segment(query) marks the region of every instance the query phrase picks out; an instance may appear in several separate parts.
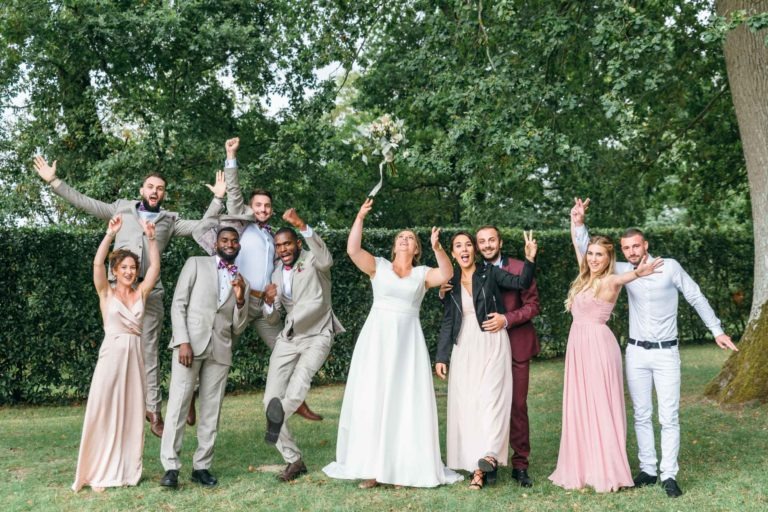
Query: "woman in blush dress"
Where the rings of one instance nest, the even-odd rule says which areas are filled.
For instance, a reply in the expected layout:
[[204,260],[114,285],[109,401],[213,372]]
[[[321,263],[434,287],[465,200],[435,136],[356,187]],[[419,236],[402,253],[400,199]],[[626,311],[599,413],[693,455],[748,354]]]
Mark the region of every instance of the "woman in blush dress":
[[371,211],[373,200],[368,198],[362,206],[352,227],[348,240],[347,252],[356,266],[370,277],[374,296],[373,305],[355,345],[340,414],[335,461],[322,469],[329,477],[344,479],[362,479],[361,488],[372,488],[380,483],[417,487],[433,487],[462,480],[461,476],[446,468],[441,460],[436,405],[430,361],[419,317],[421,303],[427,289],[447,283],[452,273],[450,261],[439,242],[439,229],[432,228],[431,242],[438,264],[438,269],[417,265],[422,249],[418,237],[411,231],[402,231],[395,238],[391,261],[373,256],[361,247],[364,217]]
[[469,489],[478,490],[486,483],[495,483],[498,464],[507,466],[512,398],[511,348],[507,332],[502,326],[494,331],[483,330],[483,324],[492,313],[505,313],[501,290],[526,289],[531,285],[534,275],[534,261],[538,246],[530,233],[524,233],[526,259],[520,276],[513,275],[492,264],[477,266],[474,236],[466,232],[457,232],[451,240],[452,255],[458,266],[450,283],[452,287],[444,299],[444,315],[438,342],[435,371],[441,379],[445,380],[450,360],[450,376],[448,386],[447,427],[447,464],[450,468],[466,470],[473,474]]
[[137,485],[142,474],[142,457],[144,441],[145,379],[142,344],[140,339],[145,301],[160,275],[160,254],[155,238],[155,225],[148,222],[144,224],[144,230],[149,246],[149,267],[141,284],[134,287],[138,273],[139,257],[126,249],[117,249],[109,255],[110,268],[116,280],[114,287],[110,286],[104,263],[112,241],[123,224],[119,215],[110,220],[107,231],[95,255],[93,265],[93,280],[99,299],[105,333],[92,379],[84,420],[75,480],[71,488],[76,492],[86,485],[100,493],[107,487]]
[[579,265],[579,274],[572,284],[565,305],[574,317],[566,348],[561,440],[556,470],[549,478],[556,485],[569,489],[579,489],[589,485],[599,492],[609,492],[633,486],[626,450],[626,420],[621,353],[615,337],[606,324],[623,285],[641,277],[653,274],[664,262],[659,258],[650,263],[644,258],[635,270],[621,274],[614,274],[615,256],[613,241],[603,236],[591,236],[586,254],[582,256],[577,245],[572,211],[571,234]]

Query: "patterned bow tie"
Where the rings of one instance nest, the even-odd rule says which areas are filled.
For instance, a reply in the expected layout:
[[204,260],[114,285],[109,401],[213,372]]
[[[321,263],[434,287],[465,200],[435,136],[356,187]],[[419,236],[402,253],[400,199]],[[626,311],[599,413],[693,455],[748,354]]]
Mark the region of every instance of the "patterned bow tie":
[[273,235],[273,231],[271,226],[269,223],[265,222],[257,222],[257,226],[258,225],[260,229],[267,231],[270,235]]
[[227,269],[227,270],[232,276],[236,276],[238,272],[238,267],[234,264],[229,263],[222,259],[220,259],[218,265],[217,269]]
[[283,267],[284,270],[289,270],[289,272],[292,268],[292,265],[288,265],[284,264]]

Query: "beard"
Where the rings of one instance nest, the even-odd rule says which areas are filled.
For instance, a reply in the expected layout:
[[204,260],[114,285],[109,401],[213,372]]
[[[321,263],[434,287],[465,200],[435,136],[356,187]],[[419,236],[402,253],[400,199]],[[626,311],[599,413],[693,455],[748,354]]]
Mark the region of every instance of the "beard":
[[239,254],[239,251],[237,251],[232,254],[228,254],[223,251],[224,250],[218,249],[217,250],[217,255],[223,260],[228,263],[234,263],[238,254]]
[[147,199],[142,197],[141,201],[145,210],[150,212],[157,213],[160,211],[160,206],[161,208],[162,201],[158,201],[156,205],[157,206],[151,206],[148,201]]

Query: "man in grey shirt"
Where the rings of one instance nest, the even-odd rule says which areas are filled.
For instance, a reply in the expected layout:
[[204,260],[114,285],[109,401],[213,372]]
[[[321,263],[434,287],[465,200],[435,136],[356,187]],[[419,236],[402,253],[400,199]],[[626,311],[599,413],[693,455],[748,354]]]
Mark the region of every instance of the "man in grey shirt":
[[[126,248],[139,255],[139,280],[143,279],[148,263],[148,248],[141,221],[150,221],[155,224],[157,241],[161,254],[167,246],[173,236],[191,236],[195,227],[199,224],[199,220],[181,220],[178,213],[165,210],[161,208],[166,192],[166,180],[160,173],[152,173],[146,176],[140,189],[140,200],[119,199],[111,203],[105,203],[82,194],[56,176],[56,161],[51,165],[41,156],[36,156],[34,163],[36,170],[42,179],[51,186],[53,191],[74,206],[100,219],[107,220],[118,214],[122,214],[123,226],[116,236],[114,249]],[[147,389],[146,400],[146,418],[150,422],[152,434],[162,438],[164,426],[161,410],[162,400],[159,384],[158,347],[164,314],[163,307],[164,287],[159,279],[146,301],[142,332],[142,339]],[[223,199],[226,189],[223,173],[218,172],[215,186],[206,185],[215,195],[204,216],[209,217],[218,214],[224,206]]]
[[[635,487],[657,483],[657,459],[652,419],[653,408],[652,393],[655,386],[661,427],[661,462],[659,466],[662,486],[669,497],[677,497],[683,494],[676,481],[680,443],[679,412],[680,390],[680,358],[678,349],[677,326],[678,292],[691,304],[714,337],[718,347],[738,351],[729,336],[724,333],[719,320],[698,286],[676,260],[666,257],[661,272],[635,280],[625,285],[628,294],[630,334],[626,351],[626,376],[634,411],[634,422],[639,454],[640,472],[634,479]],[[615,273],[631,272],[647,254],[649,263],[656,259],[648,253],[648,242],[640,229],[627,229],[620,239],[621,250],[628,262],[616,262]],[[571,214],[576,230],[576,236],[581,251],[585,254],[589,241],[589,236],[584,221],[589,202],[577,198]]]

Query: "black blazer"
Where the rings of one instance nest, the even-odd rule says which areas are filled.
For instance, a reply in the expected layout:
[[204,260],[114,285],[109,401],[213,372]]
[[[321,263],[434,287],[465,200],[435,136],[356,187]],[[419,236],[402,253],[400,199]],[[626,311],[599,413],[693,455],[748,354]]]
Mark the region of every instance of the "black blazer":
[[[501,291],[512,289],[527,289],[533,281],[535,268],[535,264],[526,259],[520,277],[490,264],[479,264],[472,278],[472,294],[477,320],[482,330],[482,324],[487,318],[490,313],[506,313]],[[454,276],[449,282],[453,285],[453,289],[444,297],[444,313],[437,345],[436,363],[448,363],[453,346],[456,342],[461,326],[463,316],[461,294],[461,269],[457,267],[454,271]]]

